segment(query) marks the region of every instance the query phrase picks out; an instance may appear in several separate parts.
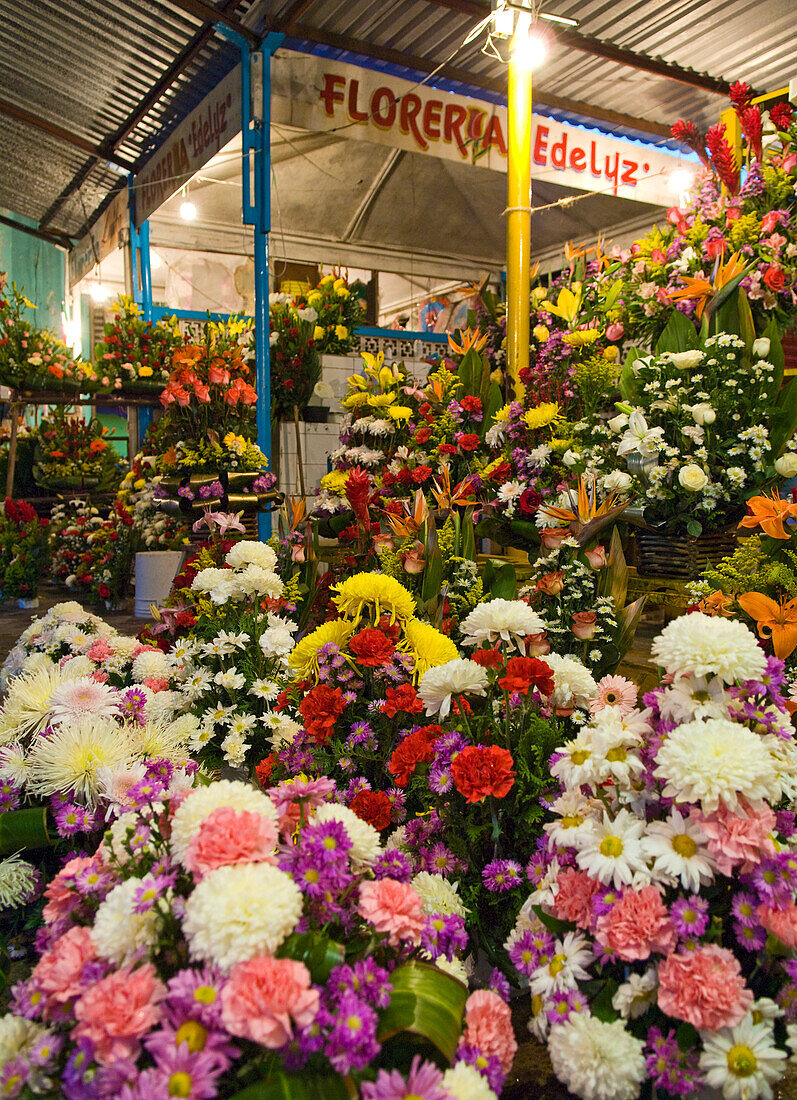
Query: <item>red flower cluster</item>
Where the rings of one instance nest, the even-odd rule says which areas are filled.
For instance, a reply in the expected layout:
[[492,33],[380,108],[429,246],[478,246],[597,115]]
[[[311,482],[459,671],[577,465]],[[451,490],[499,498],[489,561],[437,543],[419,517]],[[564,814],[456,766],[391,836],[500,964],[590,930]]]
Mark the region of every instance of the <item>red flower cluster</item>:
[[370,480],[367,472],[359,467],[354,467],[348,474],[345,490],[345,494],[359,523],[367,529],[369,526],[368,502],[370,491]]
[[516,777],[513,768],[513,758],[509,751],[497,746],[466,746],[454,759],[451,766],[452,778],[457,789],[470,804],[482,801],[488,796],[504,798],[512,787]]
[[331,689],[328,685],[319,684],[304,697],[298,708],[302,717],[305,728],[310,737],[317,743],[324,743],[331,737],[336,720],[344,710],[346,705],[340,688]]
[[276,754],[273,753],[263,759],[255,768],[256,775],[258,780],[263,787],[267,787],[271,776],[277,762]]
[[18,526],[37,520],[37,514],[35,510],[31,505],[24,501],[15,502],[11,497],[5,497],[4,512],[7,519]]
[[472,660],[476,663],[485,668],[496,668],[502,665],[504,659],[502,654],[499,649],[493,648],[487,648],[475,651],[472,656]]
[[396,785],[400,787],[405,787],[419,763],[431,763],[434,753],[434,741],[441,735],[442,731],[438,725],[432,725],[418,730],[408,735],[393,752],[389,764],[389,771],[395,777]]
[[349,642],[349,648],[360,664],[366,667],[378,667],[389,661],[395,652],[395,643],[380,630],[373,628],[365,628],[353,636]]
[[553,692],[555,687],[553,673],[549,665],[543,661],[534,658],[524,657],[512,657],[507,661],[505,675],[498,680],[499,685],[507,692],[527,694],[531,688],[537,688],[544,696],[550,696]]
[[404,684],[397,687],[387,687],[386,699],[381,708],[382,713],[391,718],[400,713],[415,714],[423,712],[423,703],[412,684]]
[[388,796],[384,792],[364,790],[357,793],[349,807],[356,815],[379,831],[383,830],[390,825],[393,806]]

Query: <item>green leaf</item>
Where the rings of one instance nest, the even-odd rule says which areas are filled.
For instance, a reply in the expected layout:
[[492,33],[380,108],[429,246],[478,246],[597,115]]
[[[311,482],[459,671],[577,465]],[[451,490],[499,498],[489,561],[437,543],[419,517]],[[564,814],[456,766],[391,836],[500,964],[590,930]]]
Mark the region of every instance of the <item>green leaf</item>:
[[481,438],[483,439],[486,432],[495,423],[495,415],[504,403],[502,391],[498,385],[494,382],[490,384],[484,410],[484,414],[481,429]]
[[481,381],[481,362],[478,354],[471,347],[464,355],[458,367],[457,372],[462,388],[458,396],[460,398],[467,395],[478,395]]
[[699,1034],[695,1027],[687,1022],[683,1022],[676,1028],[676,1040],[680,1051],[685,1053],[697,1047],[699,1040]]
[[599,582],[599,595],[612,597],[617,610],[622,608],[626,599],[628,580],[628,570],[618,529],[614,527],[612,533],[606,566],[601,570]]
[[453,1060],[460,1037],[464,1008],[469,993],[465,985],[432,965],[413,960],[396,968],[391,975],[393,990],[389,1006],[380,1013],[377,1039],[382,1043],[406,1033],[418,1036],[432,1044],[450,1064]]
[[313,983],[325,983],[333,968],[344,963],[346,957],[345,946],[318,932],[308,932],[306,933],[294,933],[286,939],[277,952],[277,956],[304,963],[310,973]]
[[474,509],[472,506],[465,509],[461,519],[461,556],[466,559],[471,560],[476,560],[475,535],[475,531],[473,519]]
[[421,583],[421,599],[425,602],[433,598],[439,593],[441,585],[443,564],[442,557],[439,547],[436,526],[432,515],[430,514],[426,522],[425,555],[424,567]]
[[797,376],[791,376],[779,392],[775,406],[771,413],[770,440],[773,455],[778,456],[794,434],[797,427]]
[[550,931],[556,935],[563,935],[570,931],[575,931],[577,927],[575,923],[566,921],[555,917],[544,911],[540,905],[535,905],[531,907],[545,927]]
[[661,334],[655,346],[655,354],[659,355],[665,352],[681,352],[697,348],[699,343],[697,331],[691,321],[680,311],[673,309],[667,324]]
[[774,366],[772,383],[767,385],[767,393],[770,403],[775,403],[782,384],[785,366],[785,360],[779,326],[774,318],[769,321],[762,335],[770,340],[769,354],[764,358]]
[[620,295],[623,288],[623,280],[621,279],[614,282],[606,293],[601,307],[607,312],[612,309]]
[[702,525],[697,519],[689,519],[686,524],[686,528],[689,535],[693,537],[699,537],[702,533]]
[[51,847],[55,839],[50,836],[47,825],[47,808],[37,807],[10,811],[0,814],[0,856],[7,856],[21,851]]
[[290,1075],[278,1070],[267,1080],[250,1085],[232,1096],[230,1100],[350,1100],[357,1095],[356,1089],[348,1079],[335,1074],[312,1074]]
[[619,987],[617,982],[613,979],[608,979],[596,997],[591,1001],[590,1006],[593,1015],[603,1022],[609,1023],[620,1018],[620,1013],[612,1007],[613,998]]
[[632,347],[627,354],[626,359],[619,378],[618,385],[623,400],[636,405],[637,397],[637,381],[633,369],[633,365],[640,356],[639,352],[636,348]]
[[643,595],[627,606],[617,611],[618,632],[615,643],[619,654],[618,663],[631,647],[647,600],[647,595]]
[[494,570],[493,578],[489,587],[489,594],[492,599],[501,598],[511,600],[515,598],[517,587],[516,576],[514,566],[507,562],[503,563],[493,562]]
[[737,301],[740,335],[744,342],[748,353],[752,351],[753,343],[756,337],[754,320],[747,296],[743,289],[740,287]]
[[722,287],[709,302],[704,313],[709,317],[715,333],[726,332],[741,335],[740,306],[738,290],[741,282],[749,273],[753,265],[749,264],[737,275]]

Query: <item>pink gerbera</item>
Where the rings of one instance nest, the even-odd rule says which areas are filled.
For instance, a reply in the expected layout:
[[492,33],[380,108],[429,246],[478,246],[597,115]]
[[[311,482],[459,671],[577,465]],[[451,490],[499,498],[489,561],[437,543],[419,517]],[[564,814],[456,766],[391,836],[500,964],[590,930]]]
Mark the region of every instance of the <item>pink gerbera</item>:
[[590,703],[590,711],[594,714],[610,706],[615,706],[619,707],[621,714],[626,715],[634,709],[637,701],[637,687],[633,682],[619,675],[609,675],[602,678],[597,685],[597,693],[595,697]]

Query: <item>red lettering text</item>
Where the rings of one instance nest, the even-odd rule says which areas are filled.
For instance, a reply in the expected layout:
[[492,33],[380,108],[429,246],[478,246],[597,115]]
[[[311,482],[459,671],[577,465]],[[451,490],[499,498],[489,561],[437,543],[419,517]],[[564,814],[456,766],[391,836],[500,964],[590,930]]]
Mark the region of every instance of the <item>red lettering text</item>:
[[325,103],[325,113],[329,116],[334,116],[334,103],[343,103],[344,99],[343,91],[336,91],[337,84],[345,86],[345,78],[341,76],[327,73],[323,76],[324,82],[324,86],[321,91],[319,97]]
[[484,142],[485,149],[489,150],[492,146],[496,146],[503,155],[507,156],[507,149],[500,119],[496,114],[490,117],[485,135]]
[[541,165],[547,164],[547,142],[549,134],[549,127],[538,125],[536,129],[533,157],[535,163]]
[[623,159],[623,172],[621,176],[620,183],[632,186],[636,186],[638,182],[634,174],[638,170],[639,166],[638,162]]
[[[370,105],[372,119],[375,125],[384,129],[389,129],[394,125],[396,118],[396,98],[394,94],[389,88],[383,86],[376,89],[372,95]],[[383,110],[387,113],[382,114]]]
[[461,128],[467,118],[468,112],[464,106],[454,103],[446,104],[443,125],[443,137],[445,142],[449,143],[454,140],[463,158],[467,157],[466,145],[461,133]]
[[420,97],[413,93],[409,93],[401,99],[399,127],[404,134],[411,133],[419,147],[423,150],[429,149],[428,143],[419,129],[417,122],[417,117],[421,110],[422,104]]
[[586,152],[581,148],[575,147],[570,151],[569,165],[572,170],[578,172],[584,171],[586,167]]
[[442,101],[434,100],[429,100],[424,107],[423,118],[423,129],[427,137],[431,140],[439,140],[440,136],[440,118],[443,107]]
[[368,113],[359,110],[357,103],[359,88],[359,80],[351,80],[348,92],[348,114],[351,120],[357,122],[365,122],[368,118]]
[[561,139],[551,147],[551,162],[553,167],[559,169],[565,169],[567,162],[567,154],[568,132],[564,130]]

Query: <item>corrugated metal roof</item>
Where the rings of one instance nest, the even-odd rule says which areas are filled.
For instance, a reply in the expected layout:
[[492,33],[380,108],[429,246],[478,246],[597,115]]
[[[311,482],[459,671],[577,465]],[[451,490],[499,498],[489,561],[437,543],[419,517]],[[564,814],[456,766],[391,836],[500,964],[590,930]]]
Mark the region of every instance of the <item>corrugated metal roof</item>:
[[[130,162],[144,158],[237,61],[237,49],[207,29],[198,6],[179,0],[0,0],[0,97],[98,146],[117,134],[178,58],[191,54],[183,72],[122,141],[116,152]],[[717,77],[746,80],[761,90],[785,86],[795,71],[793,48],[797,26],[797,4],[789,0],[670,0],[545,0],[551,11],[579,19],[578,33]],[[408,74],[446,62],[478,82],[505,82],[505,67],[482,53],[478,42],[459,49],[486,0],[313,0],[309,3],[285,0],[206,0],[207,7],[235,15],[256,30],[284,29],[295,38],[320,36],[343,41],[350,57],[360,41],[372,52],[389,54],[388,61],[373,59],[368,64],[396,68],[401,54]],[[705,125],[715,121],[724,100],[710,92],[557,43],[554,36],[548,60],[535,75],[535,91],[540,103],[565,101],[554,113],[583,121],[609,111],[643,121],[619,120],[607,128],[638,135],[646,125],[665,126],[683,115]],[[73,234],[82,229],[84,207],[91,213],[118,180],[118,173],[101,162],[92,164],[82,151],[0,113],[0,205]],[[337,57],[342,49],[315,41],[313,48]],[[82,178],[79,192],[68,194]]]

